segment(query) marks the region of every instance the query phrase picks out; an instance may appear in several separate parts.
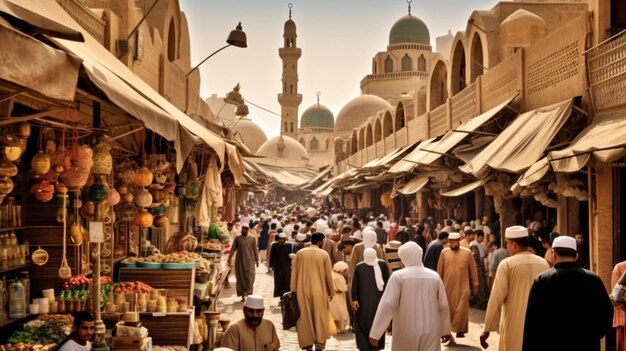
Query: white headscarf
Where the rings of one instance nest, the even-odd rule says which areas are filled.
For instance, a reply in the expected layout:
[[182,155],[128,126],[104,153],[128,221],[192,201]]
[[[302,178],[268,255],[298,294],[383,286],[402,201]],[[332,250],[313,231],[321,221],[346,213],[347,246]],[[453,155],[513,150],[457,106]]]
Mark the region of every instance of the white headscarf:
[[423,266],[422,259],[423,252],[420,246],[416,242],[410,241],[401,246],[398,251],[398,254],[401,260],[405,267],[413,266],[417,266],[421,267]]
[[339,261],[334,264],[333,269],[335,272],[339,272],[340,273],[346,271],[348,268],[348,264],[342,261]]
[[379,291],[383,291],[384,281],[382,277],[382,273],[380,267],[378,263],[378,259],[376,251],[372,248],[366,248],[364,251],[364,262],[368,265],[373,267],[374,271],[376,284]]
[[377,237],[375,231],[369,228],[367,228],[363,230],[362,234],[364,247],[367,249],[368,248],[372,248],[375,246]]

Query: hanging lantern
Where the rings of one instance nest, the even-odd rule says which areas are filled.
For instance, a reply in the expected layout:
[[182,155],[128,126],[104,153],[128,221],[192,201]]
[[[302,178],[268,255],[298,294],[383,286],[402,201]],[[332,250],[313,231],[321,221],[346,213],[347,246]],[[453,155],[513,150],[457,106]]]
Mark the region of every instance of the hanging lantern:
[[71,165],[69,156],[66,151],[65,147],[61,146],[56,149],[56,151],[52,154],[51,161],[51,166],[56,173],[62,173],[69,169]]
[[31,160],[31,165],[32,171],[36,174],[43,174],[47,173],[50,169],[51,165],[50,157],[42,151],[36,153]]
[[166,210],[165,206],[161,205],[155,207],[153,207],[148,210],[151,214],[155,216],[159,216],[164,214]]
[[80,168],[75,162],[62,174],[62,178],[65,185],[71,190],[76,190],[80,189],[85,186],[88,180],[90,174],[88,169]]
[[134,199],[134,195],[131,193],[129,192],[125,194],[124,193],[123,198],[125,202],[130,204],[133,203]]
[[111,189],[110,193],[109,194],[108,202],[109,206],[113,206],[117,205],[120,201],[121,199],[120,195],[116,189]]
[[21,148],[17,146],[5,146],[4,148],[4,152],[6,157],[9,161],[14,162],[20,159],[22,152]]
[[86,169],[89,173],[90,170],[93,165],[93,150],[89,147],[85,145],[82,145],[78,147],[78,152],[76,160],[77,165],[82,168]]
[[135,215],[133,221],[135,225],[141,228],[147,228],[151,226],[153,222],[153,217],[150,213],[145,210],[139,210]]
[[153,222],[153,226],[157,228],[164,228],[168,226],[169,224],[169,220],[166,216],[162,215],[158,215],[158,216],[154,218]]
[[47,202],[52,200],[54,192],[54,185],[44,182],[40,182],[33,185],[30,190],[31,193],[35,194],[36,199],[41,202]]
[[100,204],[108,200],[109,196],[109,189],[107,185],[102,183],[96,182],[89,187],[88,197],[90,201],[92,201],[96,204]]
[[31,134],[31,127],[30,123],[26,122],[22,122],[18,124],[17,125],[17,129],[16,127],[15,133],[20,137],[25,139],[29,137]]
[[165,200],[165,193],[163,190],[157,189],[150,189],[149,191],[152,196],[152,202],[160,204],[161,203]]
[[382,194],[380,200],[382,205],[386,208],[390,207],[392,203],[391,192],[392,191],[386,191],[386,192]]
[[121,173],[121,177],[120,177],[123,183],[128,184],[135,182],[135,175],[136,173],[134,169],[133,169],[129,166],[126,167]]
[[0,195],[6,196],[7,195],[13,191],[14,185],[13,181],[8,177],[0,177]]
[[100,143],[94,147],[93,160],[93,165],[91,169],[91,173],[98,175],[106,175],[111,174],[113,167],[113,162],[112,157],[110,151],[110,146],[105,143]]
[[153,198],[149,191],[146,191],[148,190],[141,188],[134,197],[134,201],[137,206],[141,208],[143,208],[148,207],[151,203],[152,205]]
[[147,186],[151,184],[153,179],[153,173],[146,167],[141,167],[135,171],[135,183],[139,186],[143,187]]
[[12,177],[17,175],[18,173],[18,169],[16,165],[7,159],[5,154],[3,153],[1,158],[0,159],[0,176],[7,177]]

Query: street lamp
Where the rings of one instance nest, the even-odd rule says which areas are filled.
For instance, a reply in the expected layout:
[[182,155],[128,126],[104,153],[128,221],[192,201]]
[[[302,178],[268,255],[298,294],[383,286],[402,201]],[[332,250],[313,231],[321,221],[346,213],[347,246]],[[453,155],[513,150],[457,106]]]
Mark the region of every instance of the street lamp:
[[242,48],[247,48],[247,38],[245,33],[242,29],[241,22],[239,22],[235,29],[231,31],[226,41],[227,45],[224,46],[215,51],[190,70],[186,75],[187,77],[206,61],[219,52],[226,48],[230,46],[234,46]]

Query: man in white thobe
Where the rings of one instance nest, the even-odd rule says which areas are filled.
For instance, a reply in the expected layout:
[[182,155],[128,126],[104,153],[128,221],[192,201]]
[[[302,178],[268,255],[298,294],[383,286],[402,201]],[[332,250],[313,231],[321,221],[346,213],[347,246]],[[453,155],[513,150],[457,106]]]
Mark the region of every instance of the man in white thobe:
[[409,241],[400,247],[399,252],[400,259],[406,268],[395,271],[390,278],[380,301],[369,336],[371,345],[377,345],[378,341],[386,330],[389,324],[393,320],[392,332],[393,336],[392,345],[392,350],[441,351],[441,342],[446,342],[450,340],[449,333],[451,329],[449,310],[444,286],[440,277],[436,272],[424,267],[422,261],[422,250],[416,242]]

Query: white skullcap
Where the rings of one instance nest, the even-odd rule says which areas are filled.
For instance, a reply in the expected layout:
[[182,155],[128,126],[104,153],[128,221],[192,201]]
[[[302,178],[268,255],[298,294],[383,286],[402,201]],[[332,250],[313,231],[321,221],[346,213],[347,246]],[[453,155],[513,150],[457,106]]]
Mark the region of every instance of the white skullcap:
[[249,224],[247,223],[242,223],[241,226],[243,228],[249,228]]
[[525,227],[521,226],[514,226],[506,228],[505,234],[505,238],[513,239],[520,238],[528,237],[529,234],[527,229]]
[[342,272],[347,270],[348,268],[348,264],[343,261],[337,261],[333,266],[333,270],[336,272]]
[[577,251],[577,247],[576,240],[572,237],[564,235],[563,236],[559,236],[553,240],[552,248],[568,248]]
[[264,309],[264,300],[262,296],[256,295],[248,295],[246,298],[244,306],[253,309]]
[[333,233],[332,229],[328,228],[326,229],[324,229],[323,233],[325,236],[332,235]]
[[234,351],[233,349],[226,347],[219,347],[212,350],[216,351]]
[[307,239],[307,235],[303,233],[298,233],[296,236],[296,241],[300,241],[301,242],[306,240]]
[[453,233],[449,233],[448,239],[451,240],[459,240],[460,238],[460,233],[456,232],[451,232]]
[[287,234],[283,232],[281,232],[280,234],[279,232],[278,238],[286,238],[284,239],[288,238]]
[[464,231],[465,232],[472,231],[472,228],[469,226],[465,226]]
[[411,266],[423,266],[422,259],[423,251],[419,245],[413,241],[409,241],[401,246],[398,251],[398,254],[402,262],[406,267]]
[[454,229],[459,230],[461,229],[461,225],[457,223],[454,224]]

